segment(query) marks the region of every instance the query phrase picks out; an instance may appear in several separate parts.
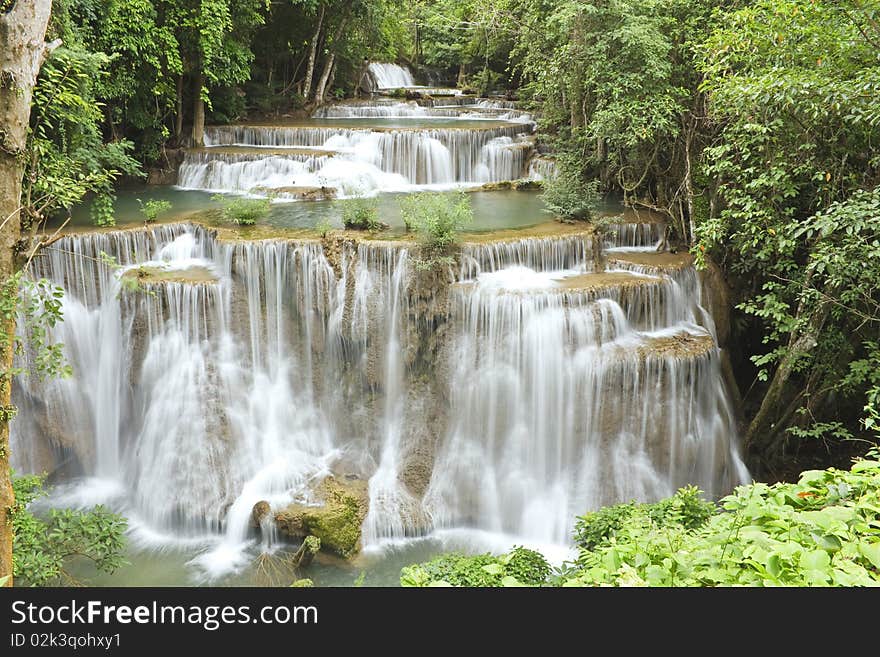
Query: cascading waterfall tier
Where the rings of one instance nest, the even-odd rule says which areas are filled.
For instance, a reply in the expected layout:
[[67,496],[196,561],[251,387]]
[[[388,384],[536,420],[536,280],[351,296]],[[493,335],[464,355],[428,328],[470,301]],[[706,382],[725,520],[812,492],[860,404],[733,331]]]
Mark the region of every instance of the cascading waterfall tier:
[[[305,200],[372,195],[382,192],[405,192],[423,189],[444,189],[526,178],[538,178],[533,158],[535,121],[531,115],[516,109],[512,101],[456,95],[432,96],[449,90],[425,88],[425,96],[409,102],[385,98],[340,103],[318,107],[311,120],[298,125],[241,125],[206,127],[204,142],[207,147],[188,151],[178,172],[178,185],[185,189],[269,196],[276,200]],[[400,65],[374,62],[367,68],[378,89],[414,88],[411,72]]]
[[378,89],[388,89],[412,87],[416,86],[412,75],[408,68],[395,64],[391,63],[371,62],[368,67],[369,73],[373,78]]
[[[713,320],[701,305],[699,278],[687,257],[652,253],[642,228],[620,232],[616,244],[640,251],[606,251],[590,231],[574,231],[463,244],[453,282],[413,267],[413,246],[402,242],[277,240],[227,242],[195,224],[66,236],[33,263],[30,273],[65,286],[64,317],[49,338],[63,343],[75,376],[65,380],[21,379],[13,392],[21,413],[13,428],[13,461],[20,472],[53,471],[64,463],[63,477],[110,483],[114,504],[130,517],[138,540],[158,545],[193,540],[208,546],[194,562],[209,575],[240,567],[257,542],[253,537],[252,508],[264,500],[275,513],[294,502],[310,504],[313,488],[329,474],[365,481],[369,501],[362,534],[365,548],[440,529],[475,529],[522,543],[568,543],[575,516],[597,506],[631,499],[654,500],[692,483],[716,497],[749,477],[738,454],[734,415],[723,383]],[[120,283],[126,275],[139,282],[139,290]],[[111,267],[102,252],[118,259]]]
[[342,196],[354,196],[383,191],[405,191],[422,186],[455,186],[516,179],[524,176],[532,144],[523,131],[531,132],[531,125],[509,123],[478,129],[437,128],[429,129],[365,129],[299,126],[231,126],[211,127],[206,130],[206,141],[211,147],[189,152],[180,168],[178,182],[182,188],[243,193],[257,193],[274,190],[283,196],[295,188],[333,188]]

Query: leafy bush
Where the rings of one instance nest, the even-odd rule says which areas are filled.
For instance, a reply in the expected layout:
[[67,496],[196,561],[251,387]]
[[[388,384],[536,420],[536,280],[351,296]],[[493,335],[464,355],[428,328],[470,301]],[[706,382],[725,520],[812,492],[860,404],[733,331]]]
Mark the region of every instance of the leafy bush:
[[459,231],[474,219],[470,198],[464,191],[456,194],[440,193],[422,193],[406,197],[401,202],[401,212],[407,230],[416,233],[422,248],[422,256],[419,262],[419,267],[428,268],[452,262],[447,252],[457,239]]
[[172,208],[172,204],[168,201],[155,199],[144,202],[140,199],[137,200],[140,206],[140,212],[144,217],[146,223],[154,223],[159,215],[168,211]]
[[544,181],[541,197],[548,211],[566,220],[575,220],[588,221],[594,216],[599,197],[599,180],[587,180],[582,177],[581,173],[571,167],[558,164],[558,174]]
[[11,510],[13,533],[13,574],[18,585],[42,586],[69,583],[73,581],[65,569],[66,562],[73,557],[84,557],[90,560],[99,571],[111,573],[124,564],[122,554],[124,546],[125,519],[99,505],[88,511],[67,509],[51,510],[46,518],[35,517],[27,508],[30,503],[45,494],[42,476],[13,477],[15,504]]
[[651,516],[657,505],[639,505],[616,527],[614,540],[602,541],[580,552],[575,571],[568,572],[564,586],[609,584],[618,585],[697,586],[739,585],[850,586],[880,583],[880,526],[876,521],[880,488],[880,461],[857,460],[850,472],[833,469],[803,472],[798,483],[769,485],[760,483],[740,487],[721,501],[721,509],[702,522],[703,510],[686,496],[669,506],[660,519]]
[[547,561],[540,553],[520,546],[513,549],[507,556],[504,570],[505,574],[513,577],[524,584],[537,585],[543,584],[550,575],[551,569]]
[[222,213],[225,220],[241,226],[250,226],[255,225],[257,221],[263,218],[269,214],[271,207],[270,199],[257,199],[237,197],[231,199],[221,195],[215,195],[211,199],[222,203]]
[[550,566],[540,553],[521,547],[516,547],[508,554],[497,556],[486,554],[471,556],[454,553],[443,555],[427,563],[406,567],[402,571],[401,580],[402,586],[437,586],[488,587],[540,585],[546,581],[550,573]]
[[691,486],[680,489],[674,496],[652,504],[625,503],[602,508],[578,518],[575,528],[575,543],[582,548],[587,550],[613,542],[618,533],[635,514],[643,514],[659,527],[682,527],[686,529],[695,529],[706,523],[717,510],[716,505],[701,498],[701,491],[696,487]]
[[848,471],[833,469],[803,472],[797,484],[754,484],[739,487],[717,505],[702,500],[695,487],[682,488],[672,497],[654,504],[620,504],[586,515],[578,520],[575,538],[580,548],[578,558],[552,577],[535,554],[518,548],[503,557],[444,555],[424,564],[403,568],[400,582],[406,586],[495,586],[545,582],[563,586],[877,586],[880,580],[880,451],[874,449]]
[[112,192],[100,191],[94,197],[90,206],[90,215],[93,223],[98,226],[104,227],[115,226],[116,222],[114,212],[114,206],[115,196]]
[[378,204],[375,199],[357,198],[342,201],[341,207],[343,224],[346,229],[367,230],[373,231],[381,229],[382,225],[378,218]]

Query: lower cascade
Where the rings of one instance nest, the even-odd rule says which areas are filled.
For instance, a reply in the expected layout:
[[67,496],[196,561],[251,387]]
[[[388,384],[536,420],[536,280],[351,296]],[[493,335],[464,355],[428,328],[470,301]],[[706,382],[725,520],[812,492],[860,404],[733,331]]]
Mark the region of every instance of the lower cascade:
[[64,318],[50,338],[63,343],[75,377],[65,380],[22,379],[13,393],[22,418],[13,425],[13,467],[24,472],[54,471],[59,481],[75,482],[70,494],[84,505],[104,500],[128,515],[135,540],[151,545],[204,544],[195,565],[211,576],[237,568],[257,541],[254,509],[260,503],[289,530],[292,507],[310,508],[331,479],[363,491],[362,546],[366,549],[442,530],[476,530],[517,542],[563,545],[569,541],[575,516],[602,505],[631,499],[656,500],[687,484],[699,485],[709,496],[721,496],[749,478],[739,455],[734,414],[721,374],[721,353],[700,280],[687,255],[655,259],[650,252],[660,233],[655,225],[615,227],[603,242],[589,230],[461,245],[455,272],[426,272],[413,265],[415,244],[354,239],[227,241],[197,224],[170,225],[63,237],[32,264],[30,274],[65,286]]

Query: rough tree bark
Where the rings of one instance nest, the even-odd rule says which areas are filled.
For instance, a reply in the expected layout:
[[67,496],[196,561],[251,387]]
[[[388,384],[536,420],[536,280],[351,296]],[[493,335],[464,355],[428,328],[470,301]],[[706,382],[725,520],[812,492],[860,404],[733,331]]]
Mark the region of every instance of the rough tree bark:
[[184,76],[182,72],[177,78],[176,89],[176,112],[174,128],[174,136],[176,145],[180,147],[183,134],[183,130],[184,110],[183,106],[184,88]]
[[205,83],[204,74],[201,69],[201,63],[199,62],[198,67],[198,71],[194,78],[193,93],[194,91],[194,104],[192,134],[192,146],[197,147],[204,146],[205,106],[202,96],[202,89]]
[[[784,395],[787,384],[799,359],[816,347],[817,341],[831,308],[831,301],[823,300],[811,313],[803,329],[792,334],[785,354],[780,361],[761,403],[759,410],[748,427],[745,438],[745,448],[748,452],[757,454],[765,464],[771,465],[778,461],[784,441],[785,422],[781,421],[786,416],[784,404]],[[808,312],[806,300],[799,305],[797,316],[802,317]]]
[[325,5],[321,3],[317,26],[310,45],[309,52],[309,56],[305,78],[303,84],[302,96],[307,100],[311,92],[312,83],[314,74],[317,52],[317,48],[321,33],[325,11]]
[[[32,94],[40,68],[52,47],[44,41],[52,4],[51,0],[17,0],[0,17],[0,280],[6,280],[15,273],[17,247],[20,236],[20,210],[23,161],[21,155],[25,152]],[[12,369],[12,345],[15,328],[13,320],[0,327],[7,337],[0,367],[0,421],[0,578],[8,576],[7,586],[12,586],[12,532],[8,516],[9,509],[14,502],[9,469],[9,418],[11,411],[11,379],[6,373]]]
[[341,38],[350,16],[351,5],[349,4],[345,14],[343,15],[330,43],[333,49],[325,63],[323,72],[319,80],[314,97],[314,102],[318,105],[323,104],[327,86],[330,75],[335,65],[336,52],[335,49]]

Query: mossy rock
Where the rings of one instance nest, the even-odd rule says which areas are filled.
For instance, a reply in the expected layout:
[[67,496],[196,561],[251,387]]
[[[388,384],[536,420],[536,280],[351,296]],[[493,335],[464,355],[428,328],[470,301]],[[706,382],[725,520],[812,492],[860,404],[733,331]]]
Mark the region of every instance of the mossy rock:
[[320,546],[324,550],[349,559],[360,550],[361,529],[367,510],[367,484],[361,479],[344,479],[331,476],[324,479],[314,490],[319,505],[292,504],[275,515],[280,530],[293,537],[304,538],[310,535],[320,540]]
[[295,581],[289,587],[295,588],[314,587],[313,580],[307,578],[303,578]]

